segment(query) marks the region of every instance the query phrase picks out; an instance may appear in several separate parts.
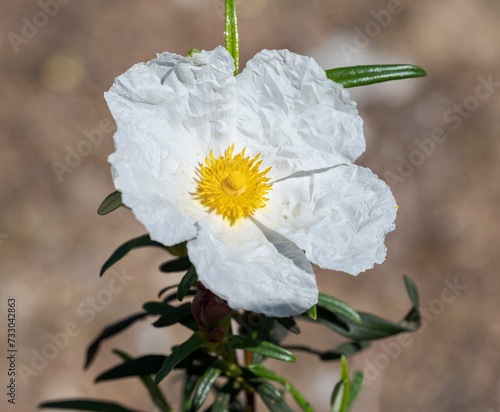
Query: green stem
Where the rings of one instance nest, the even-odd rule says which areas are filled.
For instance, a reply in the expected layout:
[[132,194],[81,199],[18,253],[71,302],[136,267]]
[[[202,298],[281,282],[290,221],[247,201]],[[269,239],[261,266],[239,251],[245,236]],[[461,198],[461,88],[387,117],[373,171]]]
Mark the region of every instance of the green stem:
[[234,75],[238,74],[239,68],[239,40],[238,31],[237,12],[235,2],[235,0],[225,0],[225,38],[226,48],[234,59],[235,63],[235,70]]

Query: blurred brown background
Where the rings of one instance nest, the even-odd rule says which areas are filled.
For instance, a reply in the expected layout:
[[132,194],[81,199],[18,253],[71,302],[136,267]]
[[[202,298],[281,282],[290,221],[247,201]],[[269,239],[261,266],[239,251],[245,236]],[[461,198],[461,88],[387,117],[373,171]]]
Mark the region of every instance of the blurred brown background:
[[[349,361],[350,369],[364,369],[367,381],[354,411],[450,411],[491,412],[500,410],[500,313],[499,294],[500,148],[500,75],[499,68],[500,2],[491,0],[418,0],[329,1],[325,0],[240,0],[239,6],[242,65],[262,48],[283,48],[314,57],[325,69],[359,64],[414,63],[426,68],[428,77],[359,88],[352,92],[366,125],[367,151],[357,162],[370,168],[389,183],[400,206],[396,231],[387,236],[388,256],[385,263],[354,279],[340,273],[317,271],[320,288],[358,308],[399,321],[410,307],[401,276],[408,273],[418,284],[426,321],[421,331],[405,338],[385,340]],[[34,411],[41,400],[84,396],[118,401],[144,411],[155,411],[140,383],[133,379],[93,385],[95,375],[119,361],[109,351],[117,346],[136,356],[145,352],[164,353],[187,336],[185,329],[154,330],[144,321],[103,346],[95,363],[86,373],[82,370],[85,348],[104,326],[139,309],[143,301],[155,299],[157,290],[180,279],[156,270],[165,257],[159,250],[138,250],[116,265],[115,271],[98,278],[99,267],[118,245],[145,232],[125,208],[103,218],[95,214],[99,203],[113,190],[107,156],[113,151],[111,117],[102,96],[116,77],[138,61],[147,61],[163,50],[183,54],[192,48],[211,49],[223,42],[223,0],[74,1],[64,0],[3,0],[0,4],[0,167],[1,351],[0,372],[2,411],[6,406],[7,365],[5,357],[6,297],[17,297],[18,393],[16,411]],[[291,377],[319,411],[327,411],[330,392],[339,375],[338,363],[321,363],[310,355],[300,355],[296,365],[270,364]],[[332,348],[342,340],[328,330],[304,325],[302,336],[286,338],[288,343],[315,343],[322,349]],[[178,374],[162,384],[176,406],[181,385]],[[79,158],[66,157],[76,150],[85,154]],[[439,139],[440,127],[448,137]],[[111,280],[121,275],[122,284]]]

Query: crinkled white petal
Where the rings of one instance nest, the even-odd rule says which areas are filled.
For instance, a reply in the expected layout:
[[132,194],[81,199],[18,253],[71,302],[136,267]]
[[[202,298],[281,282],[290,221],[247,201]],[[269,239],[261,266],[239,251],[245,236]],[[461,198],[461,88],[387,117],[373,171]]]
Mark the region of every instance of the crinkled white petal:
[[234,60],[224,48],[220,47],[213,51],[196,53],[191,58],[165,53],[150,62],[137,64],[117,79],[105,97],[117,125],[117,132],[114,137],[116,152],[110,156],[115,186],[122,194],[124,204],[131,208],[136,216],[144,225],[153,239],[170,246],[194,237],[197,231],[194,223],[207,213],[193,197],[197,185],[195,179],[200,165],[212,149],[217,153],[222,153],[233,142],[235,126],[235,100]]
[[[260,313],[270,316],[285,317],[302,313],[317,303],[318,293],[314,274],[311,267],[303,261],[295,260],[299,266],[279,252],[278,248],[290,256],[295,253],[286,252],[293,245],[286,245],[287,240],[271,232],[265,233],[249,219],[241,219],[231,226],[219,216],[213,213],[198,222],[200,230],[197,238],[188,242],[188,252],[191,260],[196,268],[199,280],[215,294],[228,301],[229,306],[234,309],[243,309]],[[270,241],[280,243],[275,247]]]
[[296,177],[283,180],[275,183],[269,195],[270,200],[266,206],[255,214],[255,219],[291,240],[304,250],[309,260],[323,268],[338,270],[354,275],[373,267],[375,263],[382,263],[386,255],[386,248],[384,244],[385,235],[394,229],[397,207],[395,200],[388,186],[368,169],[353,165],[341,165],[321,172],[305,173]]
[[237,127],[239,134],[238,139],[245,139],[245,145],[255,152],[262,153],[263,167],[273,166],[273,179],[279,179],[300,171],[306,171],[332,166],[343,163],[352,163],[365,149],[365,141],[362,129],[362,120],[357,111],[355,103],[350,100],[350,94],[340,85],[328,79],[324,71],[312,58],[298,55],[285,50],[263,50],[247,63],[246,68],[236,77],[238,98]]

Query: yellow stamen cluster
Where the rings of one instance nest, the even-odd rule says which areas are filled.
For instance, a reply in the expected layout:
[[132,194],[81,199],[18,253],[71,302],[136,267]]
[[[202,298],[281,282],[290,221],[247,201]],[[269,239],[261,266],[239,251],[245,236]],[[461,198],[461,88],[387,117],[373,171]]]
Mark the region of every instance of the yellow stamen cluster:
[[271,179],[264,176],[270,171],[271,167],[262,172],[258,170],[263,160],[258,161],[259,155],[252,158],[244,157],[245,149],[239,154],[233,156],[234,148],[234,143],[226,152],[223,157],[219,155],[218,159],[214,159],[212,151],[206,159],[200,170],[201,177],[197,191],[196,196],[203,206],[215,211],[229,221],[232,226],[238,219],[252,215],[256,209],[263,208],[269,199],[265,197],[271,189],[272,184],[266,183]]

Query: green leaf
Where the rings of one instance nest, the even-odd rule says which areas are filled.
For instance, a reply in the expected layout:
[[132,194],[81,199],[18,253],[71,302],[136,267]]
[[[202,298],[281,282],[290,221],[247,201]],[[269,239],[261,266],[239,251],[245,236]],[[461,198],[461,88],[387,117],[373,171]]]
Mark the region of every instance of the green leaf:
[[[147,355],[133,359],[129,359],[124,362],[123,363],[109,369],[98,376],[95,380],[96,383],[99,382],[135,376],[142,376],[156,374],[160,369],[167,357],[163,355]],[[121,353],[117,351],[113,351],[116,353]]]
[[176,284],[174,285],[168,286],[162,289],[158,294],[158,298],[160,298],[163,294],[169,290],[176,288],[180,285]]
[[329,79],[341,84],[347,88],[377,83],[394,80],[426,76],[426,71],[417,66],[411,65],[392,64],[390,65],[373,65],[346,67],[326,70],[326,74]]
[[[361,324],[339,313],[334,313],[320,306],[318,308],[318,317],[316,323],[323,324],[341,335],[356,341],[366,341],[384,338],[390,336],[405,332],[412,332],[417,330],[420,325],[421,319],[419,310],[416,304],[418,304],[418,293],[413,282],[408,278],[405,283],[413,305],[411,309],[402,321],[398,323],[392,322],[371,314],[362,312],[358,312],[361,319]],[[301,315],[301,319],[312,321],[307,316]]]
[[[160,411],[167,412],[175,412],[170,406],[162,392],[159,388],[154,382],[149,374],[143,374],[139,377],[148,391],[150,397],[154,403],[159,407]],[[137,360],[132,358],[124,352],[117,350],[112,351],[125,361],[132,361]],[[96,381],[99,379],[97,377]],[[165,358],[163,355],[163,359]]]
[[219,366],[215,365],[216,366],[209,367],[201,377],[199,381],[197,389],[194,396],[193,403],[194,412],[195,411],[199,410],[205,401],[216,379],[222,374],[222,370]]
[[193,285],[195,285],[198,280],[198,277],[194,266],[192,264],[182,279],[179,285],[177,292],[177,299],[181,302]]
[[268,342],[257,339],[249,338],[241,336],[231,335],[227,337],[227,345],[232,348],[242,349],[261,354],[267,357],[289,362],[295,362],[296,360],[295,356],[290,352],[278,346]]
[[107,412],[139,412],[138,410],[132,409],[127,408],[119,404],[104,401],[82,400],[74,399],[76,400],[71,400],[51,402],[46,402],[39,405],[40,408],[50,408],[63,409],[82,410],[86,411]]
[[192,266],[190,261],[188,257],[183,257],[163,263],[160,267],[160,271],[168,273],[173,272],[178,272],[187,270]]
[[345,410],[345,412],[349,412],[354,404],[355,401],[357,397],[358,396],[363,384],[363,378],[364,380],[363,372],[359,371],[356,371],[353,378],[351,381],[350,390],[347,404]]
[[172,325],[176,323],[180,323],[186,327],[195,331],[199,329],[192,315],[191,308],[191,303],[186,303],[176,307],[170,305],[164,302],[148,302],[143,305],[145,311],[153,315],[162,315],[157,321],[152,324],[156,327],[164,327]]
[[320,305],[343,315],[353,320],[358,323],[361,323],[361,318],[357,312],[342,301],[324,294],[319,293],[318,305]]
[[307,352],[318,356],[322,360],[328,361],[340,359],[342,355],[346,356],[350,356],[371,346],[369,341],[353,341],[351,342],[346,342],[339,345],[334,349],[329,351],[321,351],[311,348],[307,346],[295,345],[287,345],[285,348],[289,350],[298,350]]
[[198,378],[194,376],[190,375],[189,374],[186,378],[185,385],[183,390],[182,399],[182,412],[191,412],[192,410],[193,398],[192,400],[191,395],[195,388],[198,380]]
[[293,412],[293,410],[287,405],[281,392],[274,387],[273,385],[266,381],[257,381],[257,385],[252,381],[257,391],[268,408],[273,412]]
[[155,383],[158,384],[169,374],[176,365],[190,354],[196,350],[206,346],[208,343],[196,334],[194,334],[186,341],[174,349],[170,356],[168,356],[155,378]]
[[342,408],[342,404],[345,396],[346,390],[346,383],[342,380],[336,384],[332,393],[330,403],[331,403],[331,407],[330,412],[345,412]]
[[350,392],[350,384],[349,373],[345,356],[342,356],[341,361],[341,380],[335,387],[332,394],[331,401],[331,412],[345,412],[346,410]]
[[86,362],[84,368],[88,368],[95,356],[98,350],[100,343],[104,340],[119,333],[128,327],[135,322],[144,318],[150,314],[142,312],[142,313],[135,314],[105,328],[97,338],[92,342],[87,350]]
[[115,191],[106,197],[105,199],[99,207],[97,213],[100,215],[105,215],[117,209],[123,205],[122,200],[121,194],[119,191]]
[[226,392],[220,391],[216,396],[216,398],[210,410],[210,412],[230,412],[229,406],[230,407],[231,394]]
[[234,75],[238,74],[239,68],[239,38],[238,31],[237,12],[236,7],[235,0],[225,0],[225,38],[226,48],[233,58],[235,62],[235,70]]
[[144,235],[130,240],[119,247],[104,264],[100,272],[100,276],[102,276],[106,270],[110,268],[114,264],[120,260],[129,252],[133,249],[141,247],[150,246],[161,247],[159,248],[166,249],[161,243],[151,240],[149,235]]
[[256,364],[246,367],[250,372],[257,376],[271,380],[282,383],[285,387],[291,394],[294,398],[303,411],[308,412],[314,412],[310,404],[290,382],[286,379],[278,375],[273,371],[266,368],[260,365],[254,365]]
[[275,318],[276,321],[290,332],[294,334],[300,334],[300,329],[293,317],[288,317],[290,318]]

